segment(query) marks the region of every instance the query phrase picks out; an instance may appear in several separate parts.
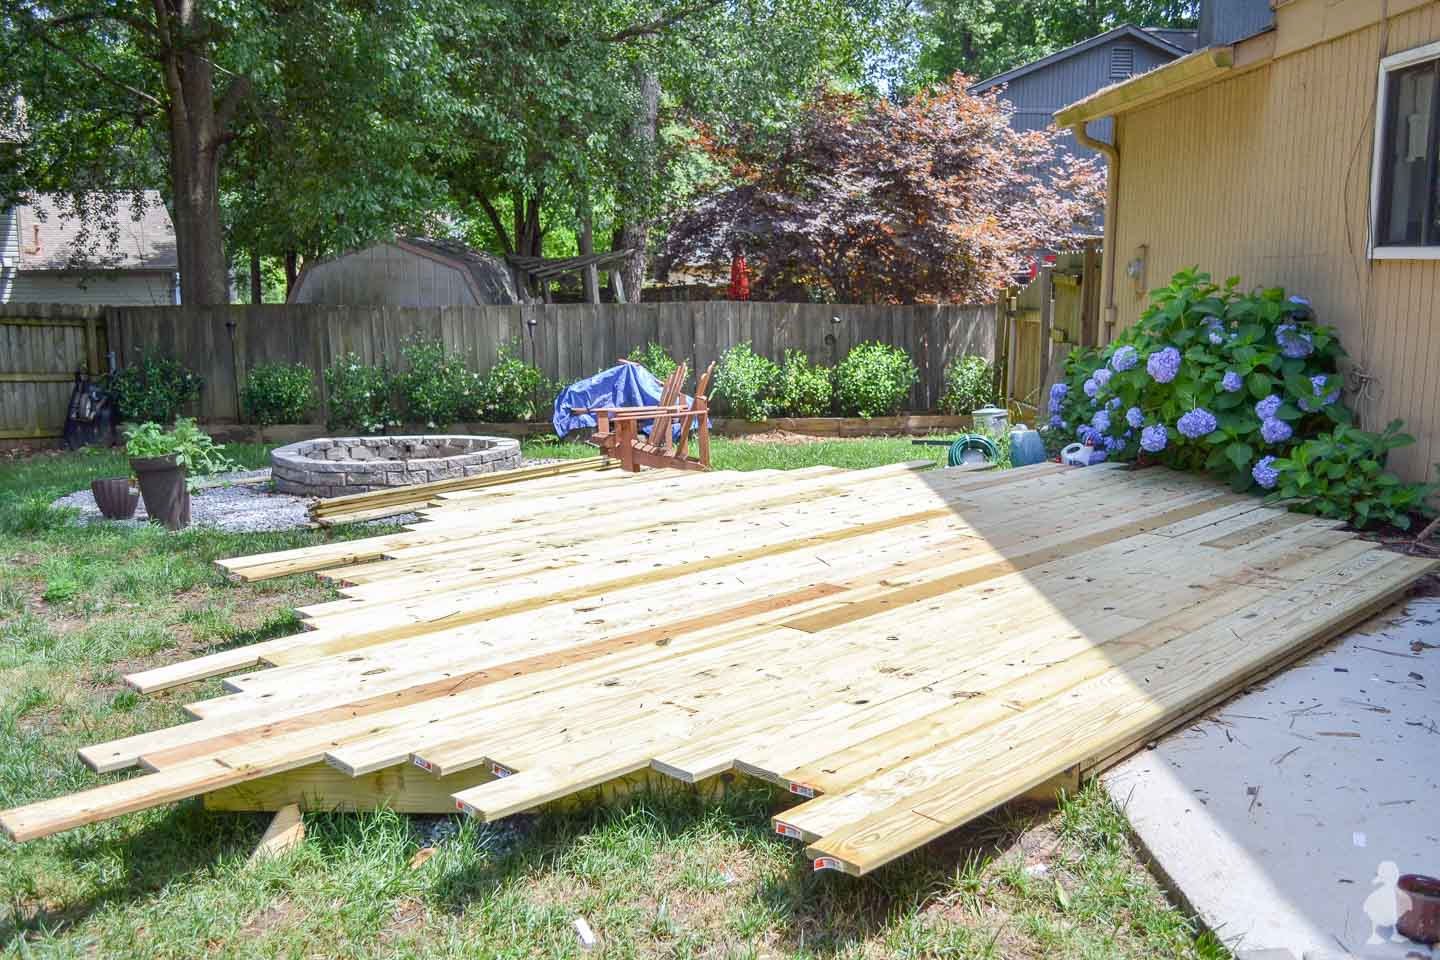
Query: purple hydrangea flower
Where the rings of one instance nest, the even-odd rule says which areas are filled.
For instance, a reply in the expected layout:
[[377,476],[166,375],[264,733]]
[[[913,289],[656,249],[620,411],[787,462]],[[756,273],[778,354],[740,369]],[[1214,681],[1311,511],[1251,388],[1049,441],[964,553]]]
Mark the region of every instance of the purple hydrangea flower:
[[1113,373],[1107,368],[1101,367],[1092,374],[1092,378],[1102,388],[1107,386]]
[[1236,371],[1230,370],[1225,373],[1221,382],[1221,386],[1224,391],[1233,393],[1238,391],[1243,387],[1242,379]]
[[1263,399],[1255,404],[1254,409],[1256,414],[1259,419],[1264,420],[1273,419],[1282,403],[1282,397],[1273,394]]
[[1089,443],[1094,433],[1093,429],[1089,424],[1083,423],[1076,428],[1076,435],[1079,442],[1084,443]]
[[1266,489],[1273,489],[1278,482],[1279,472],[1272,465],[1276,458],[1272,455],[1267,455],[1256,462],[1251,472],[1253,478],[1258,485]]
[[1166,383],[1173,381],[1178,374],[1181,363],[1181,354],[1175,347],[1166,347],[1161,350],[1151,354],[1147,361],[1147,371],[1157,382]]
[[1108,409],[1112,410],[1116,409],[1122,405],[1122,400],[1118,397],[1113,397],[1106,405]]
[[1116,372],[1123,372],[1134,367],[1138,361],[1138,352],[1134,346],[1126,345],[1117,349],[1110,359],[1110,366]]
[[1092,378],[1085,381],[1083,385],[1083,390],[1087,397],[1094,398],[1099,391],[1100,387],[1097,381]]
[[1132,406],[1126,411],[1125,418],[1131,428],[1139,428],[1143,426],[1144,422],[1144,415],[1142,410],[1137,406]]
[[1164,424],[1156,424],[1142,429],[1140,444],[1142,449],[1151,453],[1157,453],[1164,450],[1168,442],[1168,431]]
[[1104,448],[1107,453],[1112,453],[1121,450],[1125,445],[1125,441],[1119,438],[1110,436],[1104,437]]
[[1103,462],[1108,458],[1109,451],[1102,449],[1096,449],[1090,456],[1088,462],[1092,464]]
[[1195,439],[1209,434],[1217,428],[1218,422],[1215,416],[1203,408],[1196,408],[1181,416],[1177,422],[1177,428],[1181,434],[1191,439]]
[[1052,428],[1063,428],[1064,422],[1060,415],[1058,414],[1052,414],[1049,419],[1049,426]]
[[1102,433],[1106,433],[1110,429],[1111,421],[1108,410],[1102,409],[1095,412],[1091,420],[1091,424],[1095,431]]
[[1332,404],[1338,400],[1341,392],[1339,387],[1327,393],[1326,389],[1330,377],[1318,373],[1310,378],[1313,396],[1318,397],[1323,397],[1323,405]]
[[1275,444],[1282,443],[1290,439],[1293,434],[1291,426],[1286,422],[1277,418],[1271,418],[1263,421],[1261,427],[1261,433],[1263,440],[1267,443]]
[[1058,414],[1068,393],[1068,384],[1061,382],[1052,385],[1049,396],[1049,412],[1052,414]]
[[1309,356],[1314,350],[1312,339],[1310,333],[1300,330],[1296,324],[1283,324],[1276,327],[1275,333],[1276,341],[1281,347],[1282,356],[1292,359],[1302,359]]

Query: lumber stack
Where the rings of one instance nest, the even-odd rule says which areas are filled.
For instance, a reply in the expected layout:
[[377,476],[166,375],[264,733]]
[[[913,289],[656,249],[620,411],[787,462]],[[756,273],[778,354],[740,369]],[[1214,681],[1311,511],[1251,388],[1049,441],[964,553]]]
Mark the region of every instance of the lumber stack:
[[198,794],[218,808],[359,807],[382,802],[401,810],[458,809],[492,820],[648,770],[694,783],[734,769],[777,782],[801,801],[775,816],[775,830],[804,842],[816,866],[862,875],[1056,776],[1092,770],[1212,705],[1392,602],[1435,564],[1387,551],[1325,521],[1273,509],[1196,477],[1154,468],[1036,466],[1001,472],[902,465],[859,471],[584,474],[439,494],[418,523],[386,536],[224,561],[222,567],[243,581],[314,572],[341,585],[341,599],[302,609],[309,631],[159,667],[127,678],[145,692],[226,673],[226,695],[190,704],[194,722],[84,748],[81,758],[100,773],[140,766],[145,774],[0,813],[6,834],[24,840]]
[[317,500],[309,509],[311,520],[321,526],[386,518],[414,512],[429,505],[441,494],[526,482],[543,477],[567,475],[614,468],[618,464],[607,456],[594,457],[533,466],[476,476],[435,481]]

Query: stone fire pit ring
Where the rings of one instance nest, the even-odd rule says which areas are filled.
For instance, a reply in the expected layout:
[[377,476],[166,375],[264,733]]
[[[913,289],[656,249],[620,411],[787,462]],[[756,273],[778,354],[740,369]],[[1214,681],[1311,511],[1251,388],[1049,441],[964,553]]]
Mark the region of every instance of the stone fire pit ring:
[[298,442],[271,451],[272,475],[276,491],[288,495],[327,498],[448,479],[456,479],[520,467],[522,456],[518,439],[460,434],[323,438]]

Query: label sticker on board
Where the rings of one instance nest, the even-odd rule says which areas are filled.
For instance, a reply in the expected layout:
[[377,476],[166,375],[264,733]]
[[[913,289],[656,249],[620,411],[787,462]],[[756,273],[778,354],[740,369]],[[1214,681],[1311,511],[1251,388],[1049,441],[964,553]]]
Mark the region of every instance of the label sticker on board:
[[812,787],[803,783],[793,782],[789,782],[789,788],[790,792],[807,798],[814,798],[818,792]]
[[782,822],[776,821],[774,825],[775,832],[780,835],[795,839],[801,839],[801,832],[796,828],[788,824]]
[[503,778],[511,776],[516,772],[512,769],[496,763],[492,763],[491,768],[493,775],[499,778]]
[[814,860],[812,868],[816,871],[827,869],[840,870],[841,866],[840,861],[834,858],[828,857],[819,857]]
[[413,756],[413,763],[418,767],[425,770],[430,770],[432,766],[429,762],[418,756]]

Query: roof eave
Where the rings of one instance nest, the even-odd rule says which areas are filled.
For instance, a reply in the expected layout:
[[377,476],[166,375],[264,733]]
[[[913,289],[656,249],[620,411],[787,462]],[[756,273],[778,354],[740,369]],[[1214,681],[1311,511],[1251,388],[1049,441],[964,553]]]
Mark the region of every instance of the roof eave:
[[1237,43],[1207,47],[1117,84],[1102,89],[1057,111],[1054,115],[1055,125],[1062,128],[1074,127],[1089,121],[1117,115],[1212,83],[1262,65],[1274,58],[1275,34],[1272,30],[1255,35]]
[[1185,54],[1185,50],[1132,24],[1123,24],[1112,29],[1002,73],[978,81],[966,89],[972,95],[998,85],[1007,83],[1018,78],[1073,57],[1094,47],[1122,36],[1128,36],[1146,43],[1162,51],[1181,56]]

